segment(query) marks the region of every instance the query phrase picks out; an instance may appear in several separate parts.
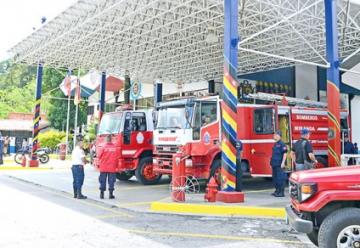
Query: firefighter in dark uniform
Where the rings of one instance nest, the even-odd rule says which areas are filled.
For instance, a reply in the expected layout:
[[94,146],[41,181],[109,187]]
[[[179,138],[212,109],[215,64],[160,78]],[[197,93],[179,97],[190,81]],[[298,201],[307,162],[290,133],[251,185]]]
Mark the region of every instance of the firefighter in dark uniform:
[[284,170],[285,166],[286,159],[287,153],[287,147],[283,141],[281,139],[281,131],[277,131],[274,133],[274,137],[275,143],[272,149],[272,154],[270,163],[272,168],[272,173],[273,183],[275,187],[275,191],[271,194],[276,197],[284,197],[284,193],[286,178],[286,174]]
[[[344,154],[356,154],[355,147],[353,143],[349,140],[349,136],[348,133],[345,133],[344,136]],[[354,165],[355,163],[354,159],[352,158],[351,157],[348,161],[348,165]]]

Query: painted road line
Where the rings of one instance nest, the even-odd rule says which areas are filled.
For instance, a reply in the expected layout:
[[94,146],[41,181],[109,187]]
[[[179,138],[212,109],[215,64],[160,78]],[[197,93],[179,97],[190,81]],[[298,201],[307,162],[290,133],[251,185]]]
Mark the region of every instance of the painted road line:
[[[160,185],[144,186],[142,185],[130,187],[123,187],[121,184],[120,186],[116,185],[116,191],[124,191],[139,190],[143,190],[141,191],[148,189],[157,188],[161,188],[163,187],[167,189],[168,187],[168,185]],[[90,189],[87,191],[94,192],[99,191],[99,190],[97,187],[96,189],[92,188],[94,189]]]
[[265,189],[263,190],[256,190],[244,191],[245,195],[247,193],[256,193],[271,192],[275,190],[273,189]]
[[257,241],[273,243],[294,244],[304,244],[303,242],[296,240],[287,240],[268,238],[259,238],[251,236],[251,237],[236,236],[218,235],[207,234],[197,233],[188,233],[174,232],[152,231],[143,230],[131,229],[126,230],[128,231],[135,234],[141,234],[159,236],[171,236],[180,237],[193,238],[214,239],[226,240],[237,241],[252,241],[257,242]]
[[103,215],[99,215],[91,216],[98,219],[107,219],[112,218],[123,217],[128,217],[123,215],[123,214],[107,214]]
[[53,169],[49,167],[48,168],[38,167],[26,167],[10,166],[0,166],[0,170],[49,170]]
[[97,208],[103,210],[110,212],[116,215],[121,215],[124,217],[132,218],[133,216],[129,214],[121,212],[121,211],[113,209],[114,208],[105,207],[99,204],[92,202],[88,200],[82,200],[76,199],[67,195],[70,193],[65,192],[61,193],[55,192],[50,191],[52,190],[47,190],[57,195],[61,196],[65,198],[70,199],[79,203]]
[[68,192],[62,191],[59,192],[55,189],[53,189],[49,187],[38,184],[34,184],[33,182],[23,179],[12,176],[8,176],[9,178],[14,179],[25,184],[30,184],[34,186],[35,187],[36,186],[42,190],[50,193],[56,195],[63,197],[81,204],[90,206],[103,210],[110,212],[117,215],[121,215],[125,217],[131,218],[135,217],[129,214],[125,213],[124,213],[119,210],[112,208],[106,207],[99,204],[95,203],[97,201],[93,200],[92,201],[91,203],[91,199],[85,200],[86,199],[79,200],[81,199],[76,199],[71,196],[70,197]]
[[284,208],[268,208],[264,207],[242,206],[231,206],[215,205],[191,204],[173,203],[153,202],[150,208],[152,211],[159,212],[183,213],[190,214],[204,214],[211,215],[242,216],[276,218],[285,218],[286,214]]
[[116,206],[120,207],[124,207],[139,206],[148,205],[150,206],[152,202],[153,201],[148,201],[146,202],[133,202],[118,204]]

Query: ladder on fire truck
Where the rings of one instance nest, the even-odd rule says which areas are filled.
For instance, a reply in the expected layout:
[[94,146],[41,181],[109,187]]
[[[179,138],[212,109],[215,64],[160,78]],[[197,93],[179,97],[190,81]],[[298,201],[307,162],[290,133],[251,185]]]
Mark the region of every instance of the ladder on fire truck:
[[295,106],[293,105],[305,107],[320,108],[326,108],[327,104],[326,103],[309,100],[302,99],[291,97],[289,97],[278,95],[259,92],[257,93],[252,93],[247,95],[248,98],[256,100],[270,101],[273,102],[279,102],[283,105],[290,105]]

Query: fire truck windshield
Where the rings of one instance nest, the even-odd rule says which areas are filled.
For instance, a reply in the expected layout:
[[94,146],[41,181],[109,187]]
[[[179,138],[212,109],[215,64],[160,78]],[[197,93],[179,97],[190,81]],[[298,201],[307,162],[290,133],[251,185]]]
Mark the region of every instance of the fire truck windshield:
[[168,107],[159,109],[158,113],[158,117],[157,128],[160,129],[166,129],[170,128],[183,129],[188,128],[188,122],[186,119],[186,115],[185,106],[170,106],[172,107]]
[[120,132],[121,124],[122,113],[120,112],[115,112],[117,113],[110,114],[106,114],[102,117],[100,125],[98,131],[98,135],[111,134],[117,134]]

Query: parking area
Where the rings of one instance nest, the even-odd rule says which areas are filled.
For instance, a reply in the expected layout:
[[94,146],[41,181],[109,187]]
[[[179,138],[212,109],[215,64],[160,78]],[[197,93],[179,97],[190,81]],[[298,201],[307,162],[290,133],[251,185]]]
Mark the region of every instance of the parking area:
[[[186,200],[185,204],[173,203],[170,196],[170,177],[164,176],[159,184],[155,185],[142,185],[137,182],[135,176],[127,181],[121,181],[117,180],[115,191],[116,200],[108,200],[107,194],[103,201],[99,197],[98,171],[91,166],[87,166],[85,172],[85,180],[83,190],[84,194],[90,198],[114,206],[134,211],[150,211],[180,213],[184,214],[225,215],[239,215],[243,216],[274,217],[280,218],[284,217],[283,207],[289,202],[287,195],[283,198],[276,198],[270,195],[273,192],[272,181],[262,178],[245,178],[243,181],[245,196],[245,202],[239,204],[207,203],[204,200],[205,182],[200,182],[200,192],[193,195],[186,195]],[[8,177],[38,185],[54,190],[67,193],[72,194],[72,176],[69,162],[61,162],[53,159],[49,166],[38,170],[20,170],[16,169],[2,170],[2,173]],[[275,211],[275,214],[266,214],[266,211],[270,211]]]

